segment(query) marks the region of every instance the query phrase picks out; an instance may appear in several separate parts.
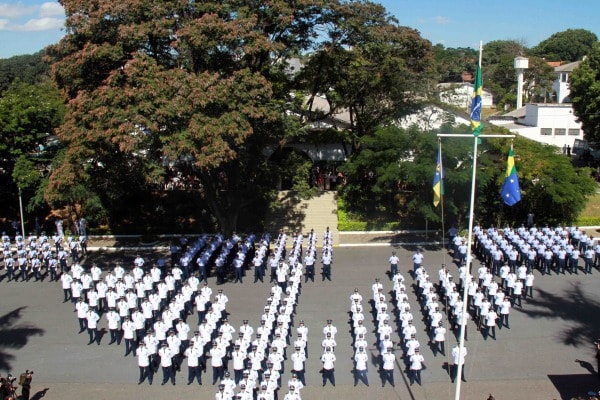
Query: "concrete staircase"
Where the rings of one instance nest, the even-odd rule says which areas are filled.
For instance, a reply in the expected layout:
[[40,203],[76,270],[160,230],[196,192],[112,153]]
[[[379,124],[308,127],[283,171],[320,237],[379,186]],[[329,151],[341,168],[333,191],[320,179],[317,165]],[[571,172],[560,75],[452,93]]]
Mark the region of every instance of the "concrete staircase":
[[288,233],[292,233],[299,229],[306,235],[312,228],[318,236],[320,246],[321,245],[323,234],[328,226],[332,233],[334,246],[339,244],[339,233],[337,229],[337,193],[333,191],[324,192],[308,200],[303,200],[297,197],[294,191],[281,191],[278,195],[277,205],[272,208],[267,216],[266,225],[266,229],[275,237],[280,229],[286,229]]

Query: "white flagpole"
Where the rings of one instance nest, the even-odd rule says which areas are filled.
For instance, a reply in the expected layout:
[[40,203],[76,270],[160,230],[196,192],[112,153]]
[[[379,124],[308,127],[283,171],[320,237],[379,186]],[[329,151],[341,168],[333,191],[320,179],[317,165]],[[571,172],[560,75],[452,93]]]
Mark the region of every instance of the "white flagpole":
[[[464,346],[467,319],[466,318],[468,299],[467,281],[471,275],[472,265],[472,238],[474,218],[474,207],[476,191],[476,177],[478,146],[478,137],[473,135],[473,155],[472,178],[469,217],[469,222],[467,244],[466,266],[465,277],[463,284],[463,302],[460,327],[459,352],[458,357],[458,364],[455,365],[456,375],[455,400],[460,400],[460,396],[462,377],[462,369],[464,362],[463,355],[466,350]],[[481,71],[482,55],[482,41],[480,41],[478,67]]]

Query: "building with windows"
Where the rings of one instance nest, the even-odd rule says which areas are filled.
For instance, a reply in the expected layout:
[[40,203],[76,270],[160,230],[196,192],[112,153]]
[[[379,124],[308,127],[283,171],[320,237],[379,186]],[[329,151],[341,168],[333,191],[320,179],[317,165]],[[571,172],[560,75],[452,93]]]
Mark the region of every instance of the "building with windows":
[[563,148],[563,146],[569,146],[573,147],[575,139],[583,139],[583,132],[581,128],[581,124],[577,122],[571,104],[537,103],[528,103],[523,107],[506,114],[489,118],[489,123],[494,125],[501,126],[508,129],[512,132],[535,141]]
[[570,103],[570,97],[569,78],[570,74],[580,65],[580,61],[573,62],[557,66],[554,68],[557,78],[553,83],[552,87],[555,94],[557,103]]

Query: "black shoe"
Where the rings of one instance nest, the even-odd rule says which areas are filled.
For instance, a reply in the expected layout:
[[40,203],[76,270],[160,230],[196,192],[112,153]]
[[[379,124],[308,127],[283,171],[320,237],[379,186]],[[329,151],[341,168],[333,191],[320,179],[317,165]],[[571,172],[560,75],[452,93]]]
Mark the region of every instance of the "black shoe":
[[142,384],[144,382],[142,381],[138,381],[138,385]]
[[161,385],[165,385],[166,383],[167,382],[162,382]]

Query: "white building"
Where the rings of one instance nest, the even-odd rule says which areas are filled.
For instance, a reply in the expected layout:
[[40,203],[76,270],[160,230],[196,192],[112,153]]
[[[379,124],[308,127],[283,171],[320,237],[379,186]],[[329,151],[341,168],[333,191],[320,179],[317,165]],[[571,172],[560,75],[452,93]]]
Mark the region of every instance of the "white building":
[[575,139],[583,139],[583,132],[580,123],[577,122],[571,104],[528,103],[524,107],[504,115],[489,117],[489,123],[495,125],[504,127],[508,129],[512,132],[535,141],[559,147],[568,146],[573,147]]
[[[437,85],[439,92],[439,99],[443,102],[460,108],[466,110],[470,110],[473,91],[473,83],[464,82],[462,83],[441,83]],[[482,95],[482,107],[488,108],[493,106],[493,95],[484,89]]]
[[395,124],[402,128],[407,129],[412,126],[416,126],[420,129],[426,131],[438,129],[444,124],[450,123],[451,125],[456,126],[461,124],[470,125],[470,121],[465,114],[465,116],[458,115],[458,113],[450,112],[436,106],[427,106],[417,112],[404,117]]
[[554,92],[556,93],[556,101],[559,103],[569,103],[570,101],[569,95],[570,96],[569,79],[570,73],[579,66],[580,62],[577,61],[555,67],[555,71],[557,78],[554,82],[552,87]]

